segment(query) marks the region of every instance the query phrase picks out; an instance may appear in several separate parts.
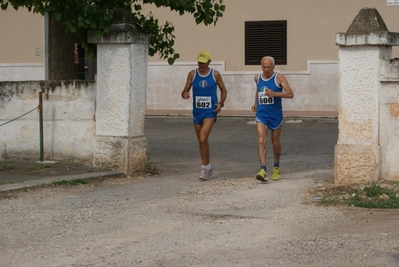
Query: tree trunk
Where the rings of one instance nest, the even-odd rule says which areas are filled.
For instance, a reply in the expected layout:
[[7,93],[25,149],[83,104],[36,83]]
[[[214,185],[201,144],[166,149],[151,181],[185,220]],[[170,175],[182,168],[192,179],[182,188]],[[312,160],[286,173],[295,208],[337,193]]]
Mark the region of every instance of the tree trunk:
[[49,48],[49,60],[48,64],[49,70],[49,80],[74,80],[79,78],[79,64],[75,64],[75,43],[79,42],[76,36],[71,33],[67,33],[64,25],[60,23],[50,16],[49,17],[49,38],[48,42]]

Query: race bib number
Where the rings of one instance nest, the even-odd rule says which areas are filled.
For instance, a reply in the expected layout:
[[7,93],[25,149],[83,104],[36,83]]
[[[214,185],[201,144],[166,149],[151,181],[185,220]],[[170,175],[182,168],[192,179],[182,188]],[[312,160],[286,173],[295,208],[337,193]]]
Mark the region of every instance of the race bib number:
[[197,96],[195,100],[196,104],[196,108],[205,109],[210,109],[211,107],[211,97],[209,96]]
[[259,100],[259,104],[261,105],[274,104],[274,99],[273,97],[269,97],[264,93],[260,93],[258,96]]

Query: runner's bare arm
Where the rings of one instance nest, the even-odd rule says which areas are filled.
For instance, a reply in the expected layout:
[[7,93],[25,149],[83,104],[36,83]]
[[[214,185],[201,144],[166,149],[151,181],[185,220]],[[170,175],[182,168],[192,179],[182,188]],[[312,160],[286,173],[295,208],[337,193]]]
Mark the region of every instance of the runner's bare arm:
[[182,92],[181,95],[183,99],[187,99],[190,98],[190,94],[189,92],[191,88],[192,84],[192,81],[194,77],[194,70],[191,70],[187,76],[187,78],[186,83]]
[[[255,87],[256,89],[254,106],[253,104],[251,108],[252,110],[252,111],[256,112],[257,108],[257,104],[258,92],[257,87]],[[254,78],[255,84],[257,84],[258,80],[258,75],[255,75]]]
[[267,95],[270,97],[290,98],[294,98],[294,94],[291,88],[284,75],[280,73],[279,73],[277,77],[277,82],[283,89],[283,91],[281,92],[275,92],[271,90],[267,90]]
[[219,103],[218,103],[216,108],[214,111],[217,113],[219,113],[224,105],[224,103],[227,97],[227,90],[223,81],[221,74],[216,70],[215,69],[214,73],[216,81],[217,84],[221,93],[221,95]]

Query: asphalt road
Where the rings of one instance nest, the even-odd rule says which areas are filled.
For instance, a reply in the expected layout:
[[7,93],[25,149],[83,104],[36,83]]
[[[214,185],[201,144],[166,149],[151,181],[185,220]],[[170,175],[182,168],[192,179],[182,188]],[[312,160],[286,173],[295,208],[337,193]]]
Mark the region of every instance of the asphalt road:
[[[280,165],[282,176],[295,172],[299,172],[316,169],[333,168],[334,160],[334,147],[337,142],[338,134],[338,121],[333,119],[301,121],[287,119],[282,131],[281,139],[282,147],[282,152]],[[191,117],[176,117],[147,117],[145,124],[145,132],[148,142],[148,153],[150,161],[159,171],[166,173],[194,173],[200,170],[201,163],[198,145]],[[257,154],[257,137],[254,117],[224,117],[220,116],[213,128],[209,138],[211,163],[215,173],[214,177],[223,178],[237,178],[254,175],[259,171],[259,162]],[[267,169],[271,170],[273,162],[273,154],[269,134],[267,144]]]
[[[196,179],[198,175],[201,163],[196,136],[191,118],[187,116],[147,116],[145,123],[145,133],[147,137],[148,145],[147,152],[150,164],[161,174],[181,174]],[[333,168],[334,149],[337,139],[337,121],[333,119],[308,121],[288,120],[283,127],[281,140],[282,144],[281,169],[283,176],[295,172],[299,172],[316,169]],[[259,166],[257,154],[257,139],[254,121],[254,117],[224,117],[220,116],[217,121],[211,133],[209,140],[211,152],[211,163],[214,170],[213,178],[236,178],[252,176],[258,172]],[[49,183],[58,180],[69,180],[94,177],[114,176],[122,172],[96,168],[85,163],[57,161],[53,163],[44,162],[39,164],[37,159],[17,159],[11,158],[1,162],[0,181],[0,192],[15,189]],[[271,143],[268,139],[267,152],[268,169],[272,168],[273,157]]]

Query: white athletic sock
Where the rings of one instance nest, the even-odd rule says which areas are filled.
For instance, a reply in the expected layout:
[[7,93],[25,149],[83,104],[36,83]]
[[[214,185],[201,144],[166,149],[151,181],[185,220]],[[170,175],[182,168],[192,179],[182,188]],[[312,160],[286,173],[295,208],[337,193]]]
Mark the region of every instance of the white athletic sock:
[[208,170],[212,169],[211,168],[211,164],[207,164],[209,165],[203,166]]

